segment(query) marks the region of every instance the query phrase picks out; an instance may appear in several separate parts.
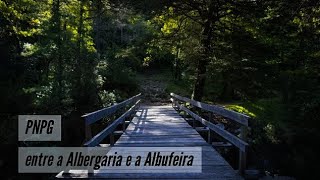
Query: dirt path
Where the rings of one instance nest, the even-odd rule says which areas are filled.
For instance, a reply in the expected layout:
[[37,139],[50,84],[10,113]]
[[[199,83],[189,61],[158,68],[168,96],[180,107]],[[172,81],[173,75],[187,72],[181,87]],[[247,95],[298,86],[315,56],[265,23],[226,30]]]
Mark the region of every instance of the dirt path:
[[145,73],[147,74],[139,75],[139,80],[140,92],[142,93],[143,97],[143,104],[150,105],[165,105],[170,104],[170,100],[169,93],[166,92],[167,82],[168,81],[157,73]]

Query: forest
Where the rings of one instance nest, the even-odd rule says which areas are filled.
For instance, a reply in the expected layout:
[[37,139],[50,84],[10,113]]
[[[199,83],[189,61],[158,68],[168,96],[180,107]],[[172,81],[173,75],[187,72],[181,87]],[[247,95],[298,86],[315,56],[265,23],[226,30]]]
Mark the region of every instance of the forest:
[[254,121],[251,128],[250,151],[252,155],[249,161],[253,168],[274,175],[280,175],[304,179],[308,177],[319,177],[317,165],[320,148],[320,0],[147,0],[0,0],[0,135],[1,145],[8,146],[17,144],[17,116],[21,114],[61,114],[63,119],[63,141],[56,144],[63,146],[79,146],[83,141],[83,125],[80,121],[80,115],[109,106],[142,92],[146,103],[169,102],[171,92],[203,102],[222,105],[228,109],[249,115]]

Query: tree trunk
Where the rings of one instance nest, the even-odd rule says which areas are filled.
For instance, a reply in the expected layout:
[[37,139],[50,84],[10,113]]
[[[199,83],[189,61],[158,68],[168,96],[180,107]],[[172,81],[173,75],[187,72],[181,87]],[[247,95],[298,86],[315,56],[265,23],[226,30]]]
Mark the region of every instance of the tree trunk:
[[201,101],[204,95],[204,89],[206,78],[207,65],[208,65],[210,58],[210,54],[212,54],[212,50],[213,50],[211,42],[213,34],[213,26],[216,21],[217,21],[217,16],[216,18],[218,11],[215,2],[210,1],[210,3],[207,10],[202,19],[204,23],[202,27],[201,38],[201,43],[202,47],[200,59],[198,59],[197,65],[196,78],[193,90],[192,99],[199,101]]
[[222,72],[223,80],[223,88],[222,92],[220,96],[222,99],[223,100],[232,100],[234,97],[234,89],[231,82],[230,81],[228,76],[229,72]]
[[181,69],[180,65],[181,67],[179,55],[180,55],[180,43],[178,47],[177,45],[177,51],[175,61],[174,77],[175,80],[181,80]]
[[101,29],[102,23],[101,18],[102,8],[102,4],[101,0],[95,0],[94,2],[93,0],[94,6],[96,9],[94,13],[95,19],[94,17],[94,22],[93,26],[95,34],[95,37],[94,37],[96,48],[98,59],[100,59],[101,54],[102,50],[101,35]]
[[61,24],[60,5],[60,0],[55,0],[57,1],[54,1],[52,9],[53,17],[52,15],[53,25],[53,32],[54,32],[56,36],[54,40],[57,47],[57,51],[56,62],[57,68],[55,72],[56,84],[56,94],[55,94],[58,98],[58,102],[59,106],[62,106],[63,93],[62,88],[63,90],[62,79],[63,68],[62,55],[62,50],[61,45],[62,47],[61,36]]
[[82,57],[83,31],[83,24],[84,4],[84,0],[80,0],[79,18],[79,22],[77,32],[78,33],[77,46],[75,57],[76,57],[75,72],[75,85],[73,88],[74,93],[74,97],[73,97],[75,102],[76,108],[81,112],[83,108],[81,107],[82,105],[82,98],[83,100],[82,94],[83,88],[81,80],[82,78]]
[[211,44],[212,34],[212,20],[208,19],[205,24],[203,28],[202,34],[202,38],[201,42],[203,50],[202,51],[201,58],[198,60],[197,65],[196,78],[194,86],[193,91],[192,99],[199,101],[201,101],[204,94],[204,89],[206,78],[206,72],[210,54],[212,50]]
[[198,60],[197,70],[196,74],[196,78],[193,91],[193,95],[192,99],[199,101],[201,101],[204,93],[204,87],[206,79],[205,75],[206,71],[206,64],[207,64],[206,60],[202,59],[203,60]]

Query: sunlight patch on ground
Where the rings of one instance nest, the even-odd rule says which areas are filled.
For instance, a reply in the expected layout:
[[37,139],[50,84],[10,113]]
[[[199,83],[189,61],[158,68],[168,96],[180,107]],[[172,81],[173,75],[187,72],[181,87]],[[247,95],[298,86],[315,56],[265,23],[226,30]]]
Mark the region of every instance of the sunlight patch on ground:
[[255,115],[253,112],[251,112],[247,109],[239,105],[227,105],[226,108],[240,113],[248,115],[251,117],[256,117],[256,113]]

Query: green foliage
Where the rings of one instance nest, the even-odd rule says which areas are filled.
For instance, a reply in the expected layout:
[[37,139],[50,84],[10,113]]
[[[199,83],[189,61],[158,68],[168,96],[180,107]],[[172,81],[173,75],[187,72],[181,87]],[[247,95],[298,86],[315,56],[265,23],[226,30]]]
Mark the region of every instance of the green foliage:
[[[114,103],[129,97],[139,92],[138,81],[145,79],[140,77],[150,71],[160,73],[151,77],[165,83],[165,91],[190,97],[196,86],[199,91],[204,91],[204,100],[211,102],[241,102],[238,104],[229,104],[227,108],[247,114],[255,119],[252,129],[252,145],[260,159],[271,161],[273,170],[285,174],[299,176],[317,171],[312,168],[313,157],[318,157],[315,150],[320,138],[319,128],[320,88],[319,82],[320,66],[319,62],[320,14],[319,3],[312,1],[248,1],[201,1],[197,0],[188,2],[182,0],[161,2],[86,0],[0,0],[0,52],[1,58],[0,73],[1,85],[0,94],[2,115],[11,120],[14,115],[19,114],[49,113],[62,114],[70,125],[79,120],[80,115]],[[0,123],[1,129],[14,127],[8,120]],[[83,139],[79,129],[78,136],[79,144]],[[279,159],[289,162],[290,166],[280,163]],[[9,139],[1,138],[8,143],[14,135],[8,135]],[[204,78],[206,83],[200,83]]]
[[[173,92],[182,96],[189,97],[192,92],[192,88],[191,83],[187,83],[183,80],[173,80],[168,83],[166,88],[166,92],[169,93]],[[189,88],[188,86],[189,84]]]
[[[232,104],[226,105],[227,108],[238,112],[246,114],[253,118],[251,121],[251,129],[250,140],[251,148],[253,152],[256,157],[256,164],[265,161],[269,162],[271,166],[261,167],[266,170],[275,173],[284,173],[291,168],[288,165],[284,166],[281,161],[284,159],[288,160],[288,155],[289,151],[284,150],[288,148],[288,145],[286,141],[289,136],[290,122],[293,118],[289,116],[288,108],[285,104],[281,103],[281,99],[275,98],[273,99],[263,99],[253,102],[248,102],[237,104]],[[277,158],[282,157],[281,160]]]
[[[314,96],[304,96],[304,98],[299,98],[301,102],[297,102],[290,104],[284,104],[280,98],[264,99],[252,102],[246,102],[238,104],[230,104],[226,105],[227,108],[238,112],[246,114],[252,117],[250,140],[251,147],[256,157],[256,165],[260,161],[265,161],[269,162],[268,168],[267,166],[261,167],[273,173],[288,174],[286,173],[300,177],[305,177],[305,174],[301,171],[313,174],[312,170],[305,168],[305,164],[312,164],[314,158],[317,158],[317,140],[319,137],[318,130],[320,124],[316,122],[319,118],[319,110],[320,104],[318,95]],[[283,163],[283,161],[290,162],[292,163]],[[307,150],[309,154],[305,154]]]
[[109,91],[118,90],[116,91],[120,93],[120,97],[128,97],[133,95],[138,92],[137,91],[137,85],[135,81],[134,82],[135,74],[130,67],[127,67],[125,63],[125,59],[117,58],[118,59],[107,60],[106,64],[105,64],[104,68],[101,68],[99,73],[101,76],[104,82],[103,81],[102,89]]
[[[277,136],[284,133],[280,132],[279,134],[271,134],[276,132],[274,130],[275,127],[278,131],[281,127],[283,130],[285,125],[291,117],[288,116],[288,108],[285,104],[281,103],[281,99],[262,99],[255,102],[247,102],[239,104],[232,104],[225,106],[229,109],[242,113],[246,114],[253,118],[253,124],[256,124],[258,127],[264,129],[261,131],[252,129],[257,132],[256,136],[257,135],[262,137],[268,139],[269,142],[275,143],[279,142],[276,138],[283,138]],[[262,144],[265,142],[259,142],[260,138],[256,137],[253,142],[255,144]]]

